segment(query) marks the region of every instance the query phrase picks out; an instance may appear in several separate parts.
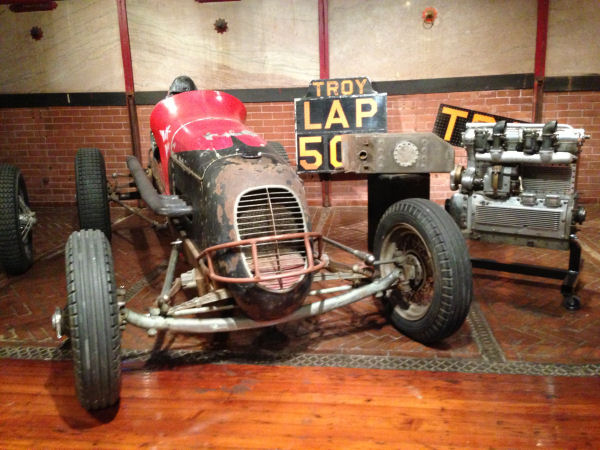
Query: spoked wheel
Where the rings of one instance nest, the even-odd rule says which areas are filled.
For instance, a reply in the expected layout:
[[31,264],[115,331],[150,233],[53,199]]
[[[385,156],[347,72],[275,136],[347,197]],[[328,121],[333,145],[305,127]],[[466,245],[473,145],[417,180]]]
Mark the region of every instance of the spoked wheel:
[[33,264],[32,228],[36,221],[35,213],[29,208],[29,202],[25,182],[18,168],[10,165],[0,165],[0,263],[9,274],[19,274],[24,272]]
[[110,212],[105,165],[103,156],[99,149],[95,148],[82,148],[77,151],[75,162],[75,175],[78,213],[80,229],[97,229],[102,231],[110,241],[111,238],[111,229]]
[[93,410],[105,408],[116,404],[119,400],[121,379],[121,362],[120,351],[121,341],[119,311],[116,296],[116,289],[111,251],[108,241],[100,230],[85,230],[72,233],[66,245],[66,266],[68,301],[67,308],[69,334],[71,338],[77,396],[84,409]]
[[396,267],[403,267],[404,280],[384,294],[384,300],[391,321],[399,331],[420,342],[430,344],[450,336],[461,326],[466,318],[472,298],[471,264],[465,241],[457,226],[448,214],[435,203],[422,199],[409,199],[393,204],[384,214],[377,228],[374,245],[376,258],[382,261],[394,261],[380,266],[382,277],[388,274]]

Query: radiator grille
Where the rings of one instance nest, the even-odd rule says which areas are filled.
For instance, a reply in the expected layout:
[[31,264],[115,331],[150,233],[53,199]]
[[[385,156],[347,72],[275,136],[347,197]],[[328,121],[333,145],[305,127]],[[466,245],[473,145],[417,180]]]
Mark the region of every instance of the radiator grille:
[[574,190],[574,179],[573,175],[575,170],[574,166],[524,166],[522,181],[524,191],[543,194],[549,194],[547,193],[568,195],[572,194]]
[[[249,191],[242,195],[238,201],[236,213],[236,224],[240,240],[286,234],[306,232],[302,209],[294,194],[286,188],[280,187],[265,187]],[[306,252],[303,238],[293,240],[277,241],[258,244],[258,266],[261,276],[279,274],[304,268],[306,264]],[[278,291],[288,289],[301,280],[302,275],[261,282],[261,286]],[[256,274],[250,246],[241,246],[247,264],[252,274]]]
[[520,209],[491,206],[477,206],[475,213],[475,223],[482,225],[501,227],[512,227],[534,229],[548,231],[558,231],[561,220],[561,213],[559,210],[555,211],[527,209]]

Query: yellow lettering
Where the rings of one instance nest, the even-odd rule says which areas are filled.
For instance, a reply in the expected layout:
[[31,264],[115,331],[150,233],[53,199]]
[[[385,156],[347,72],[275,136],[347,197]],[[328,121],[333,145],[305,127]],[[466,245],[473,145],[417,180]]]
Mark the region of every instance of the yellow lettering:
[[[307,149],[305,144],[318,143],[322,142],[322,136],[300,136],[299,139],[299,164],[306,170],[316,170],[320,168],[323,162],[322,155],[318,150],[314,149]],[[310,158],[314,158],[314,162],[312,163],[307,162],[306,160],[300,158]]]
[[476,122],[483,123],[481,122],[490,123],[495,123],[496,121],[497,120],[493,117],[488,115],[478,113],[474,113],[473,117],[472,122]]
[[352,80],[343,80],[341,83],[341,95],[352,95],[353,91],[353,85]]
[[364,87],[368,79],[364,78],[362,80],[362,84],[357,78],[355,81],[359,90],[359,94],[363,94],[364,92]]
[[[362,122],[364,118],[372,117],[376,114],[377,110],[377,105],[375,99],[371,98],[356,98],[356,125],[358,129],[363,126]],[[371,107],[367,110],[363,110],[363,106],[368,105]]]
[[342,125],[343,128],[349,128],[349,125],[347,119],[343,110],[339,98],[333,101],[327,120],[325,124],[325,129],[330,129],[332,124],[338,123]]
[[305,101],[304,106],[304,129],[309,130],[317,130],[322,128],[322,125],[319,123],[311,123],[310,112],[310,103],[309,101]]
[[316,94],[317,96],[321,96],[321,87],[324,86],[324,81],[312,81],[312,83],[316,88]]
[[456,123],[457,117],[465,118],[468,116],[468,112],[451,108],[444,106],[442,109],[442,113],[450,115],[450,117],[444,138],[445,141],[450,141]]
[[329,145],[329,159],[330,163],[334,168],[338,168],[342,166],[342,162],[337,158],[337,144],[342,142],[341,141],[341,137],[340,135],[336,135],[330,140]]
[[334,80],[328,80],[326,86],[327,92],[327,96],[339,95],[339,85],[338,81]]

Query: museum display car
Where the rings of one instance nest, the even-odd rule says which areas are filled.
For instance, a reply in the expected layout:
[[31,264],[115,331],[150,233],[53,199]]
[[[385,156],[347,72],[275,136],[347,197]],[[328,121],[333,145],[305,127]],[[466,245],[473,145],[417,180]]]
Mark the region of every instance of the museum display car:
[[[92,411],[117,404],[120,393],[121,369],[121,332],[128,324],[159,334],[166,332],[215,333],[271,326],[324,313],[374,295],[380,298],[391,321],[402,334],[428,345],[452,335],[464,322],[472,299],[471,265],[465,241],[453,219],[438,205],[422,198],[406,199],[392,204],[381,218],[376,231],[373,254],[355,250],[311,230],[303,185],[281,144],[266,141],[245,126],[246,109],[242,102],[225,92],[192,90],[167,97],[156,105],[150,116],[153,143],[146,171],[134,155],[127,158],[134,193],[107,179],[101,150],[92,148],[79,149],[75,162],[78,212],[81,230],[71,234],[66,245],[67,305],[56,309],[52,322],[58,334],[71,339],[77,395],[83,407]],[[114,275],[110,241],[111,236],[110,201],[123,202],[138,195],[154,213],[163,216],[174,237],[161,293],[146,311],[133,311],[120,301]],[[333,246],[355,255],[358,264],[344,264],[331,260],[324,252],[325,246]],[[181,253],[191,269],[178,275],[175,271]],[[175,302],[176,294],[182,289],[193,292],[185,301]]]

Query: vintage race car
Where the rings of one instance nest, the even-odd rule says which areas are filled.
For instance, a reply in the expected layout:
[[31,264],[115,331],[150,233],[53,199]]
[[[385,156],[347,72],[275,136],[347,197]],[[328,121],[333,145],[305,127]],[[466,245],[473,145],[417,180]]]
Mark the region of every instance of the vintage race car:
[[[77,201],[81,231],[73,232],[66,245],[67,306],[56,310],[52,320],[57,333],[71,338],[78,399],[87,410],[105,408],[117,403],[120,393],[121,368],[120,337],[126,323],[159,335],[164,332],[217,333],[270,326],[327,312],[374,295],[382,297],[392,323],[404,334],[427,345],[453,334],[464,322],[472,297],[471,268],[465,241],[453,220],[440,206],[419,197],[394,203],[381,218],[375,237],[374,254],[352,249],[311,230],[303,184],[280,143],[267,142],[244,125],[246,110],[241,101],[225,92],[192,90],[167,97],[156,105],[149,118],[154,142],[147,171],[133,155],[126,160],[136,189],[133,194],[107,182],[102,153],[97,149],[79,149],[76,158]],[[165,217],[175,236],[161,293],[147,311],[133,311],[119,302],[114,276],[110,242],[111,230],[109,200],[123,203],[138,194],[155,214]],[[325,244],[340,248],[362,261],[352,266],[331,261],[324,252]],[[176,305],[173,297],[180,289],[196,289],[197,296]],[[190,265],[190,271],[175,275],[175,266],[181,253]],[[327,287],[314,286],[327,280]]]

